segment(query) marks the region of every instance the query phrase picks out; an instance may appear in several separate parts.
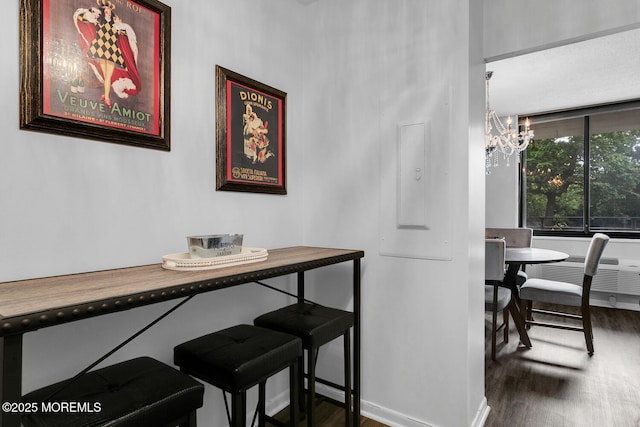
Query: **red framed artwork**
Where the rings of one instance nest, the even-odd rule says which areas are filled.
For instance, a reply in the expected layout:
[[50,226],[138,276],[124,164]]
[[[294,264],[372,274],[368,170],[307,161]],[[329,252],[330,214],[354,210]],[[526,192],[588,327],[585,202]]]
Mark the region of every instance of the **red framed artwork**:
[[238,191],[277,194],[286,194],[286,93],[274,88],[231,71],[220,66],[216,67],[216,189],[224,191]]
[[170,151],[170,39],[171,8],[156,0],[20,0],[20,65],[21,77],[20,106],[20,129],[53,133],[108,142]]

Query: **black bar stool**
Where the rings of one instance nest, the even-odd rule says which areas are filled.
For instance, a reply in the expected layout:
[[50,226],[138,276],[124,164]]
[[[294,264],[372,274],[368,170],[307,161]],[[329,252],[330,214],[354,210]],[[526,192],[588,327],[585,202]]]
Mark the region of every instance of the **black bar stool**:
[[298,393],[298,362],[302,354],[302,344],[299,337],[250,325],[238,325],[194,339],[174,347],[174,362],[182,371],[213,385],[232,395],[232,407],[230,415],[227,405],[229,424],[233,427],[244,427],[246,423],[246,390],[259,384],[259,399],[256,411],[260,426],[264,426],[266,418],[265,411],[265,388],[267,379],[286,368],[290,368],[290,425],[294,427],[299,417],[297,397]]
[[34,391],[23,396],[22,402],[37,405],[37,411],[23,415],[21,424],[25,427],[94,427],[104,426],[115,427],[166,426],[196,427],[196,410],[203,405],[204,385],[174,368],[149,357],[141,357],[89,372],[72,381],[66,380]]
[[[307,352],[307,372],[308,382],[307,389],[301,386],[301,391],[306,391],[307,399],[306,409],[307,425],[312,427],[314,419],[315,383],[317,381],[344,391],[345,395],[345,423],[347,427],[351,426],[351,370],[350,331],[354,323],[354,315],[350,312],[311,303],[300,302],[262,315],[253,320],[255,325],[287,333],[301,338],[303,347]],[[318,351],[321,346],[343,335],[344,342],[344,386],[330,383],[316,378],[315,370]],[[300,376],[300,382],[305,381],[303,372]],[[303,363],[300,363],[299,370],[304,371]]]

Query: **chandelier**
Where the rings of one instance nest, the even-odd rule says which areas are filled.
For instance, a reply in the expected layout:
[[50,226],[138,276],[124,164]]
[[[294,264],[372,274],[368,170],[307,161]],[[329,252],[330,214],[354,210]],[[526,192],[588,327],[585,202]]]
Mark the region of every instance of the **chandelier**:
[[523,130],[519,132],[512,127],[511,115],[508,118],[506,126],[501,122],[496,112],[490,108],[489,89],[489,82],[493,72],[489,71],[485,74],[486,80],[486,110],[485,133],[486,169],[486,173],[489,174],[491,167],[497,167],[500,155],[505,159],[508,167],[510,157],[514,154],[518,155],[528,147],[529,143],[533,141],[534,133],[529,127],[530,124],[528,119],[525,120]]

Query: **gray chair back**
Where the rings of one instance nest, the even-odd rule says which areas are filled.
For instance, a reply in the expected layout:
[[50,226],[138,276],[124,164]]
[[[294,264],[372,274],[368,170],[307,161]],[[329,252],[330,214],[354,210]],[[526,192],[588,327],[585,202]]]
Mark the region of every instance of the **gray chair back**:
[[533,230],[529,228],[485,228],[485,234],[486,238],[504,238],[506,242],[506,246],[510,248],[531,247],[532,243]]
[[595,276],[598,270],[600,259],[605,248],[609,240],[609,236],[605,234],[601,233],[595,233],[592,238],[585,259],[584,270],[584,274],[590,276]]
[[503,281],[505,273],[504,267],[505,263],[505,257],[506,243],[504,239],[485,239],[485,280],[494,280]]

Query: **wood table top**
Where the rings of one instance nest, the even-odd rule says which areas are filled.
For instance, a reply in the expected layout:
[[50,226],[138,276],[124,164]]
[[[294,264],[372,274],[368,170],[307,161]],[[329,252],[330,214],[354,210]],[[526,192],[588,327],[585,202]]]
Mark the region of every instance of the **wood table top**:
[[177,271],[164,269],[161,264],[155,264],[108,270],[0,283],[0,336],[21,333],[45,327],[187,296],[279,276],[358,259],[364,257],[364,252],[360,250],[325,248],[299,246],[269,250],[267,259],[260,262],[201,271]]

